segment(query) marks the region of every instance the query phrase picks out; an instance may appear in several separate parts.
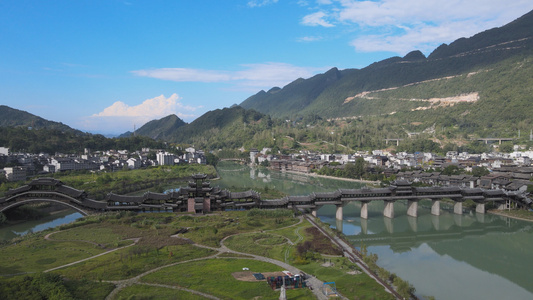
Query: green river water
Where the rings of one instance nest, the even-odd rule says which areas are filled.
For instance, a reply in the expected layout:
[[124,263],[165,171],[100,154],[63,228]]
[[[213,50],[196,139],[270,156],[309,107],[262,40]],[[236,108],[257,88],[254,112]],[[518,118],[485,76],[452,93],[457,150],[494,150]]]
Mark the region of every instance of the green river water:
[[[378,264],[408,281],[416,288],[416,293],[418,297],[432,296],[438,299],[533,299],[533,278],[530,274],[533,269],[533,223],[487,214],[477,214],[473,212],[466,212],[462,215],[454,215],[451,206],[441,203],[442,214],[438,217],[430,214],[429,202],[420,201],[417,219],[406,215],[406,205],[403,201],[394,203],[395,219],[390,219],[383,216],[383,203],[380,201],[369,204],[369,218],[365,220],[360,218],[360,206],[356,203],[347,204],[343,209],[344,219],[342,223],[335,221],[335,206],[327,205],[318,210],[318,215],[321,220],[342,231],[357,248],[365,244],[369,251],[378,255]],[[325,192],[334,191],[340,188],[361,188],[361,183],[331,179],[319,178],[305,175],[270,171],[262,168],[254,169],[231,162],[221,162],[217,168],[221,179],[211,181],[211,185],[229,189],[233,187],[243,187],[251,189],[267,186],[291,195],[305,195],[315,192]],[[66,223],[82,216],[78,213],[70,212],[40,223],[26,223],[0,228],[0,239],[6,239],[28,231],[36,231]]]

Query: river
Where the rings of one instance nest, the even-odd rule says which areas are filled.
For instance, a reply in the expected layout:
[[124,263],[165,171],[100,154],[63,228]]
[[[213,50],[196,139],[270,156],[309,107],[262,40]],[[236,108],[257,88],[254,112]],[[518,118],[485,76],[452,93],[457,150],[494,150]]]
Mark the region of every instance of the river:
[[[438,299],[533,299],[533,280],[530,276],[533,263],[533,223],[526,222],[489,214],[477,214],[473,212],[466,212],[462,215],[454,215],[451,207],[441,203],[442,213],[439,217],[430,214],[429,202],[421,201],[418,210],[418,218],[408,217],[405,202],[396,202],[394,206],[395,219],[383,218],[383,201],[369,203],[368,221],[360,218],[360,206],[356,203],[347,204],[343,209],[344,220],[341,224],[335,220],[335,205],[326,205],[318,210],[318,218],[334,227],[340,229],[355,246],[366,245],[369,252],[377,254],[379,258],[377,263],[391,272],[410,282],[416,289],[416,295],[420,297],[432,296]],[[328,192],[343,188],[361,188],[361,183],[271,171],[262,168],[254,169],[231,162],[221,162],[217,168],[221,179],[212,181],[211,185],[229,189],[236,187],[256,188],[265,187],[274,188],[291,195],[307,195],[313,192]],[[0,239],[4,240],[31,231],[36,231],[70,222],[80,217],[80,213],[66,211],[51,216],[44,220],[28,222],[0,228]]]
[[[394,206],[394,220],[383,216],[383,202],[379,201],[369,204],[368,220],[360,219],[360,205],[352,202],[343,208],[344,220],[341,224],[335,221],[335,206],[327,205],[318,210],[318,218],[334,227],[339,228],[356,247],[366,245],[369,252],[377,254],[379,258],[377,263],[391,272],[410,282],[416,289],[416,295],[422,298],[432,296],[438,299],[533,299],[533,280],[530,275],[533,264],[533,223],[526,222],[489,214],[477,214],[473,212],[466,212],[462,215],[455,215],[451,206],[441,203],[441,216],[433,216],[430,212],[430,202],[420,201],[417,218],[407,216],[406,202],[396,202]],[[361,183],[313,177],[298,174],[277,172],[259,168],[255,169],[229,162],[221,162],[217,169],[222,180],[212,181],[212,185],[230,189],[233,185],[250,188],[267,186],[291,195],[305,195],[315,192],[335,191],[340,188],[361,188]]]

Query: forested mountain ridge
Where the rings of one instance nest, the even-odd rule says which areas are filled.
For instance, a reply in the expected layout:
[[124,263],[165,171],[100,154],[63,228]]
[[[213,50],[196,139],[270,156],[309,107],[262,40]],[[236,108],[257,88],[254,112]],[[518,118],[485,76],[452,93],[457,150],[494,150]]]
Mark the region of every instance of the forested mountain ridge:
[[[363,92],[402,86],[410,84],[448,76],[456,76],[473,72],[477,72],[481,69],[490,69],[495,64],[514,57],[532,55],[533,43],[533,11],[504,26],[479,33],[469,38],[461,38],[448,45],[443,44],[433,51],[427,58],[419,51],[414,51],[403,57],[393,57],[370,65],[362,69],[349,69],[340,71],[335,69],[308,79],[298,79],[281,89],[276,89],[275,93],[262,91],[250,97],[241,103],[242,108],[257,110],[275,117],[290,118],[311,114],[319,114],[323,117],[332,118],[339,117],[383,114],[383,110],[391,112],[397,109],[387,109],[388,106],[397,107],[397,103],[381,103],[372,107],[356,98],[352,101],[346,102],[345,100]],[[486,86],[479,86],[480,91]],[[331,76],[333,72],[337,76]]]
[[0,127],[18,127],[38,129],[46,129],[57,130],[76,133],[79,134],[85,134],[78,130],[72,128],[62,123],[47,120],[40,117],[24,111],[12,108],[4,105],[0,105]]
[[[168,140],[174,135],[176,130],[181,127],[187,124],[184,121],[174,114],[165,117],[158,120],[154,120],[150,121],[135,131],[134,133],[142,136],[146,136],[154,139],[163,140]],[[133,135],[132,131],[126,133],[119,136],[121,137],[127,137]]]

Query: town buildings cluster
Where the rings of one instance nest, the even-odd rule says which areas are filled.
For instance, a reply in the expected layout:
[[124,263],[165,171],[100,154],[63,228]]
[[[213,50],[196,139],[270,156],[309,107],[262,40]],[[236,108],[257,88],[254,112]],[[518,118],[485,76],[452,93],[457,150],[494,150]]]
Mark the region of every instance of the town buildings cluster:
[[[361,157],[365,162],[368,170],[380,170],[385,176],[432,185],[474,187],[525,191],[532,184],[533,172],[532,160],[533,150],[525,150],[515,146],[515,151],[508,153],[495,152],[478,154],[460,153],[451,151],[442,156],[431,153],[412,153],[400,152],[396,153],[384,150],[360,151],[353,154],[332,154],[316,153],[305,150],[288,155],[272,154],[269,148],[250,150],[250,162],[258,164],[268,164],[272,170],[311,173],[326,166],[330,168],[342,169],[347,163],[353,163]],[[91,151],[87,148],[83,155],[76,156],[60,154],[51,155],[45,154],[11,153],[8,148],[0,147],[0,165],[15,165],[0,169],[0,177],[4,176],[9,181],[26,180],[28,176],[43,173],[51,173],[72,170],[111,171],[127,169],[134,169],[151,166],[185,164],[206,164],[205,153],[192,147],[181,149],[182,155],[173,154],[162,150],[145,148],[131,153],[125,150]],[[491,172],[486,175],[477,177],[469,174],[477,167],[483,167]],[[449,166],[456,166],[461,174],[445,175],[440,171]]]
[[124,150],[117,150],[97,151],[93,152],[86,148],[83,155],[70,155],[57,153],[53,155],[42,153],[38,154],[24,153],[11,153],[9,149],[5,147],[0,147],[0,165],[11,165],[0,170],[0,178],[5,177],[7,181],[19,181],[26,180],[28,176],[44,173],[52,173],[64,171],[75,171],[79,170],[100,171],[112,171],[128,169],[136,169],[151,166],[185,164],[206,164],[206,158],[203,151],[191,147],[184,149],[183,154],[179,155],[171,153],[158,149],[154,149],[144,148],[139,151],[131,152]]
[[[366,163],[368,170],[380,170],[386,176],[430,185],[453,186],[458,186],[474,188],[499,189],[518,191],[526,191],[529,185],[533,185],[533,168],[532,164],[533,150],[525,150],[515,145],[515,151],[508,153],[495,152],[478,154],[462,153],[451,151],[442,156],[431,153],[411,153],[401,152],[395,153],[383,150],[363,151],[352,154],[324,154],[305,151],[288,155],[270,155],[270,149],[266,148],[261,151],[253,149],[250,154],[251,161],[261,164],[267,161],[271,169],[275,170],[308,173],[314,172],[325,166],[336,169],[343,169],[346,164],[355,162],[358,158],[362,158]],[[491,173],[481,176],[469,175],[476,167],[484,167]],[[449,166],[455,166],[462,174],[450,175],[444,175],[442,170]]]

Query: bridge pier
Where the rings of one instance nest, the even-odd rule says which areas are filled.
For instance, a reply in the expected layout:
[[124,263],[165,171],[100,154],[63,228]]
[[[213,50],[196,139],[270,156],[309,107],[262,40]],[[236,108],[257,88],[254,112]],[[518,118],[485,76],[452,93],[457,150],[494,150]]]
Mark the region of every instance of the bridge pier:
[[366,219],[361,219],[361,233],[366,234],[368,233],[368,220]]
[[476,206],[476,213],[485,214],[485,203],[477,203]]
[[462,206],[463,208],[462,202],[457,201],[454,205],[454,214],[461,215],[462,215],[463,211],[463,210]]
[[361,219],[368,219],[368,206],[369,202],[367,201],[363,202],[361,202],[361,211],[360,215]]
[[418,219],[416,217],[408,216],[407,219],[410,227],[412,231],[416,233],[417,231],[417,221]]
[[343,206],[341,203],[340,205],[336,205],[336,220],[338,220],[342,221],[343,219]]
[[458,214],[454,214],[454,221],[455,225],[460,226],[458,227],[462,227],[462,222],[463,216],[462,216]]
[[408,200],[408,202],[407,215],[413,217],[417,218],[418,200]]
[[336,230],[341,233],[343,232],[343,220],[336,219]]
[[483,213],[476,213],[475,216],[477,222],[481,223],[485,223],[485,214]]
[[440,214],[440,200],[432,200],[431,213],[432,215],[439,216]]
[[385,217],[390,218],[394,218],[394,201],[390,201],[384,200],[384,205],[385,205],[383,214],[384,214]]
[[432,215],[431,218],[432,224],[434,229],[438,231],[439,229],[440,231],[440,218],[438,216],[434,215]]
[[314,207],[316,208],[312,208],[311,211],[311,215],[316,218],[317,216],[318,207]]

